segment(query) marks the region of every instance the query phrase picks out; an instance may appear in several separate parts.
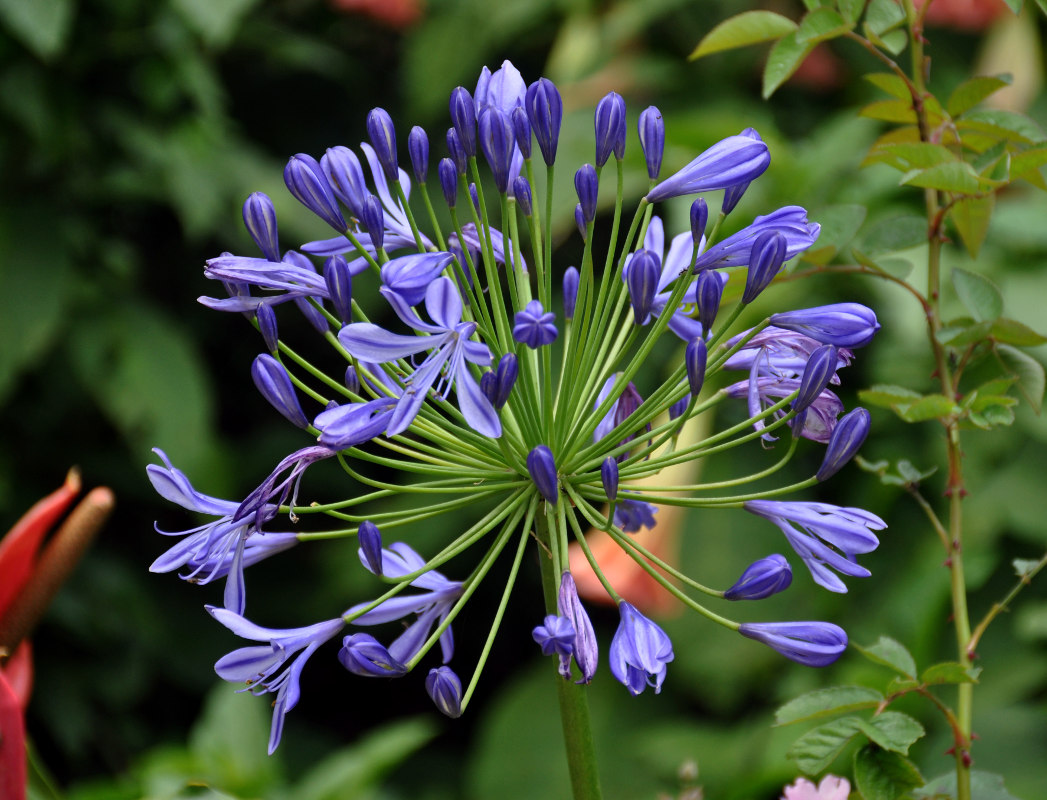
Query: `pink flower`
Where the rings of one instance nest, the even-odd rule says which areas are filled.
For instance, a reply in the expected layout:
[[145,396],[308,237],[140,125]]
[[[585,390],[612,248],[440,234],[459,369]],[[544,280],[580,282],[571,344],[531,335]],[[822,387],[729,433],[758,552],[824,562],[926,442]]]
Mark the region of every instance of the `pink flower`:
[[791,785],[784,788],[784,794],[779,800],[847,800],[851,788],[848,779],[829,774],[825,776],[817,787],[811,782],[804,778],[799,778]]

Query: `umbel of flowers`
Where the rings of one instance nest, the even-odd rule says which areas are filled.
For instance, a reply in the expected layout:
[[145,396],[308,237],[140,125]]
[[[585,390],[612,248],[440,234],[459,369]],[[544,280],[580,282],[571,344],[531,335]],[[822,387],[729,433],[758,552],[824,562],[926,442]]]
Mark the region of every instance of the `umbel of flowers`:
[[[867,435],[870,415],[862,409],[845,410],[831,386],[879,327],[872,310],[854,303],[782,311],[731,337],[731,326],[785,264],[816,241],[820,229],[795,205],[769,211],[725,239],[717,238],[722,222],[769,164],[768,147],[751,128],[717,143],[661,182],[663,118],[653,106],[639,114],[638,133],[651,184],[626,227],[623,215],[623,158],[628,138],[624,100],[611,92],[595,108],[595,161],[575,171],[576,219],[586,246],[577,267],[553,264],[549,228],[562,103],[555,85],[543,78],[529,85],[508,61],[496,73],[485,68],[473,93],[460,86],[451,93],[445,157],[432,164],[429,135],[417,126],[406,135],[406,161],[392,119],[380,108],[367,116],[368,143],[290,158],[284,173],[287,189],[334,234],[283,251],[273,204],[263,193],[248,197],[242,217],[260,255],[222,255],[208,262],[204,274],[225,288],[225,296],[199,298],[209,308],[247,314],[265,343],[251,370],[257,390],[303,435],[303,448],[287,455],[242,502],[202,495],[162,452],[147,473],[161,496],[212,519],[178,537],[151,567],[201,584],[225,580],[224,605],[207,609],[216,621],[252,644],[232,651],[215,665],[222,678],[274,696],[270,752],[278,745],[286,713],[297,704],[306,660],[321,649],[357,676],[397,678],[426,663],[425,689],[442,712],[457,717],[468,707],[528,548],[537,548],[545,589],[545,620],[536,602],[533,638],[565,679],[587,684],[599,672],[600,646],[567,567],[569,542],[579,542],[622,616],[603,663],[632,694],[663,686],[674,647],[660,627],[619,596],[589,552],[584,531],[601,528],[674,596],[705,617],[809,666],[825,666],[842,654],[848,637],[836,624],[815,621],[735,622],[696,600],[760,600],[788,588],[793,578],[789,560],[774,553],[740,570],[726,590],[701,584],[636,543],[629,534],[654,523],[656,505],[678,505],[710,515],[747,511],[776,525],[818,585],[845,593],[843,578],[868,576],[856,557],[874,550],[883,521],[864,510],[780,498],[830,478],[854,455]],[[246,617],[245,568],[296,545],[357,536],[361,566],[388,587],[372,600],[300,628],[266,629]],[[722,483],[645,487],[640,481],[672,465],[761,444],[781,451],[766,469]],[[492,570],[505,588],[498,606],[465,612],[491,632],[475,664],[453,667],[452,625]],[[459,535],[425,556],[387,536],[441,514],[453,514]],[[347,497],[300,504],[299,487],[310,464],[333,460],[346,473]],[[732,495],[747,483],[772,477],[801,446],[825,449],[818,473],[791,485]],[[691,443],[681,432],[722,403],[747,409],[748,418]],[[667,240],[656,204],[693,194],[689,228]],[[311,341],[287,343],[279,333],[278,316],[303,313],[317,333]],[[606,251],[592,246],[600,193],[614,200]],[[345,365],[336,375],[317,369],[308,353],[313,347],[332,348]],[[730,309],[720,307],[730,273],[745,273],[743,297]],[[288,531],[304,515],[325,516],[331,530]],[[454,558],[470,548],[482,552],[466,575],[457,571]],[[720,371],[737,371],[740,380],[713,391],[708,379]],[[721,210],[710,223],[709,192],[722,192]],[[617,180],[600,180],[613,156]],[[390,511],[386,499],[407,498]]]

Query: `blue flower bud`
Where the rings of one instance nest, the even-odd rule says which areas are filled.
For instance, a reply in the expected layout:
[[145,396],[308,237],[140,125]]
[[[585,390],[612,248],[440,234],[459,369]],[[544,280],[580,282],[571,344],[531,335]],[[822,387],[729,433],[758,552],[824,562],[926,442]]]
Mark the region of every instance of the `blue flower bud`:
[[866,409],[858,407],[839,419],[831,434],[824,459],[816,475],[818,481],[826,480],[837,472],[851,460],[863,444],[870,430],[871,420],[870,414]]
[[267,260],[273,262],[280,262],[280,254],[277,221],[274,207],[270,198],[262,192],[255,192],[250,195],[244,203],[242,211],[243,219],[246,229]]
[[842,628],[831,623],[813,621],[807,622],[757,623],[742,623],[739,629],[740,634],[765,644],[791,660],[806,666],[817,667],[824,667],[836,661],[846,648],[848,641],[846,633]]
[[426,691],[442,713],[451,718],[457,718],[461,716],[462,686],[460,680],[450,667],[442,666],[430,670],[425,682]]
[[[734,209],[746,190],[750,184],[750,181],[745,181],[726,188],[722,203],[721,210],[722,214],[727,215]],[[754,128],[746,128],[740,135],[759,141],[763,141]]]
[[343,146],[329,148],[321,159],[321,167],[336,197],[349,209],[353,216],[360,217],[360,210],[364,199],[368,196],[369,192],[359,159],[353,151]]
[[414,126],[408,135],[408,152],[411,162],[413,175],[417,183],[426,183],[429,157],[429,141],[426,132],[420,126]]
[[824,344],[833,344],[839,347],[860,347],[869,343],[880,327],[875,314],[872,310],[858,303],[839,303],[775,314],[770,317],[770,325],[804,334]]
[[531,187],[529,181],[523,176],[517,176],[513,182],[513,194],[518,206],[526,218],[532,216],[533,211]]
[[563,114],[563,106],[561,96],[553,83],[545,78],[541,78],[527,88],[525,103],[529,122],[546,164],[550,166],[554,163]]
[[706,201],[702,198],[698,198],[691,204],[689,218],[693,244],[696,249],[700,247],[707,226],[708,214],[708,207]]
[[[557,602],[558,614],[570,622],[575,632],[572,654],[581,674],[580,683],[588,684],[594,675],[598,664],[598,647],[594,629],[578,595],[575,582],[570,572],[566,571],[562,573]],[[560,655],[559,674],[565,679],[571,678],[570,656]]]
[[476,184],[471,182],[469,185],[469,193],[472,204],[477,214],[481,215],[479,195],[476,186]]
[[329,327],[327,319],[319,309],[311,303],[309,299],[305,297],[296,297],[293,301],[311,327],[320,335],[324,335],[329,331]]
[[335,255],[326,259],[323,273],[325,282],[336,314],[342,322],[348,324],[352,317],[352,279],[348,265],[343,255]]
[[613,502],[617,499],[618,491],[619,476],[618,463],[616,459],[612,457],[607,457],[601,466],[601,477],[604,490],[608,500]]
[[579,272],[575,267],[571,266],[566,269],[563,278],[563,297],[564,315],[565,319],[573,319],[575,310],[579,285]]
[[542,626],[535,627],[532,632],[532,638],[540,645],[543,656],[556,655],[569,658],[573,653],[574,643],[576,634],[573,626],[567,618],[554,615],[547,615]]
[[648,201],[653,203],[679,196],[727,188],[743,182],[751,181],[763,173],[769,164],[770,158],[766,144],[745,136],[736,135],[725,138],[705,151],[682,169],[660,183],[647,194]]
[[457,134],[460,143],[467,156],[472,157],[476,155],[477,135],[476,127],[477,121],[477,109],[472,97],[464,87],[459,86],[452,91],[449,104],[452,124]]
[[399,181],[399,176],[395,129],[390,115],[383,108],[375,108],[368,115],[366,122],[366,129],[373,148],[387,180],[391,182]]
[[297,154],[290,159],[284,171],[284,181],[291,194],[317,216],[340,232],[344,232],[347,227],[331,188],[321,167],[311,156],[304,154]]
[[598,178],[594,167],[589,164],[585,164],[576,171],[574,180],[576,191],[579,198],[583,219],[587,226],[595,217],[598,194]]
[[381,534],[377,526],[369,521],[363,521],[358,528],[359,553],[361,560],[370,572],[381,577],[384,573],[383,567],[382,540]]
[[507,117],[495,106],[487,106],[479,114],[479,141],[485,157],[492,171],[496,187],[501,194],[508,191],[509,174],[515,143],[511,125]]
[[278,331],[276,318],[274,310],[270,304],[260,304],[256,311],[256,316],[258,323],[259,329],[266,347],[270,353],[275,353],[278,349]]
[[788,588],[792,580],[792,571],[788,562],[781,554],[774,554],[750,564],[735,584],[723,593],[726,600],[757,600],[769,597]]
[[542,496],[550,503],[555,504],[559,498],[558,479],[553,454],[549,447],[545,445],[538,445],[528,455],[526,461],[528,470],[532,480]]
[[359,376],[355,366],[350,365],[346,368],[344,380],[344,383],[346,387],[351,393],[359,395],[361,386]]
[[458,172],[453,161],[448,158],[442,158],[438,165],[438,177],[445,200],[449,208],[455,208],[456,204],[458,189]]
[[584,212],[581,203],[575,205],[576,206],[574,215],[577,229],[578,229],[583,240],[583,242],[587,241],[588,231]]
[[707,361],[707,347],[704,339],[696,337],[689,341],[685,349],[685,367],[691,396],[698,397],[704,384]]
[[641,145],[645,157],[649,178],[653,180],[658,177],[660,170],[663,156],[665,140],[665,126],[661,113],[657,107],[651,106],[641,112],[638,122],[638,132]]
[[533,349],[552,343],[557,337],[558,331],[554,324],[555,313],[545,311],[540,301],[536,300],[530,300],[522,311],[516,313],[514,317],[513,337],[516,341]]
[[700,272],[695,280],[695,297],[698,315],[698,319],[702,326],[704,332],[708,335],[712,328],[720,306],[725,285],[724,275],[714,270],[705,270]]
[[657,254],[648,250],[639,250],[633,254],[627,266],[625,278],[630,297],[630,301],[633,308],[635,324],[640,325],[644,323],[651,311],[657,290],[661,272],[660,260]]
[[491,401],[495,408],[502,408],[507,401],[518,376],[518,360],[516,354],[508,353],[501,357],[496,372],[496,382],[494,396]]
[[603,167],[613,151],[619,161],[624,155],[626,133],[626,108],[624,99],[613,91],[602,97],[595,110],[596,166]]
[[801,380],[798,394],[792,403],[792,409],[798,413],[807,409],[828,385],[836,371],[838,363],[837,348],[831,344],[821,346],[812,352],[805,366]]
[[675,420],[684,414],[692,398],[692,396],[688,393],[670,406],[668,412],[670,420]]
[[777,231],[769,230],[758,235],[752,247],[742,302],[746,304],[753,302],[756,298],[773,280],[781,268],[786,258],[787,248],[787,238]]
[[310,425],[302,409],[290,378],[284,366],[269,354],[258,355],[252,364],[251,372],[256,388],[272,406],[295,426],[304,429]]
[[531,156],[532,150],[532,137],[531,126],[525,110],[521,107],[517,107],[511,112],[510,119],[514,133],[514,138],[523,158],[528,160]]
[[369,234],[372,244],[376,251],[383,249],[385,228],[384,221],[384,211],[380,199],[374,195],[369,195],[364,199],[361,209],[361,221]]
[[459,135],[453,127],[447,130],[446,140],[448,149],[450,156],[454,163],[458,173],[463,175],[467,173],[468,169],[468,156],[461,143]]
[[407,666],[392,656],[387,648],[377,641],[371,634],[357,633],[345,637],[337,657],[345,668],[354,674],[366,677],[399,677],[405,675],[408,670]]

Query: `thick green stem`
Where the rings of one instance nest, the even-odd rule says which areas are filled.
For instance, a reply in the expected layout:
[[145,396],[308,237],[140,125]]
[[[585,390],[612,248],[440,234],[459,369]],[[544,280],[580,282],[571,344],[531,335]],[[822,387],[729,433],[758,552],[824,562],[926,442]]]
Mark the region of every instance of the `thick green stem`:
[[[550,671],[556,681],[558,698],[567,759],[574,800],[598,800],[602,797],[598,776],[586,687],[564,679],[557,673]],[[558,614],[556,602],[560,580],[549,554],[560,544],[553,540],[546,516],[538,513],[535,519],[537,537],[542,546],[540,561],[544,595],[548,614]],[[559,536],[564,536],[566,532],[560,531]]]

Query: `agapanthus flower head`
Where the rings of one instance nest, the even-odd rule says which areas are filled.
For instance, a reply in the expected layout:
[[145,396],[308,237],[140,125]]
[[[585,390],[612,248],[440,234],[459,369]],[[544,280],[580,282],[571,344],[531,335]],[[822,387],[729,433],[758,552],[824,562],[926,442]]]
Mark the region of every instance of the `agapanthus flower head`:
[[[347,672],[366,677],[398,677],[421,667],[428,692],[442,712],[457,717],[470,700],[448,663],[454,654],[452,624],[474,624],[468,602],[479,583],[497,575],[515,550],[495,626],[536,541],[546,595],[558,598],[531,634],[564,678],[588,684],[596,676],[599,646],[570,569],[620,608],[621,622],[610,645],[610,672],[634,694],[661,688],[674,650],[663,630],[637,610],[636,581],[620,573],[623,560],[647,578],[643,601],[664,587],[696,608],[702,585],[674,571],[663,543],[672,532],[663,505],[690,509],[702,536],[730,527],[704,520],[743,507],[776,523],[821,586],[843,592],[842,576],[868,575],[856,558],[874,548],[883,521],[865,511],[813,503],[745,500],[753,491],[734,487],[775,473],[809,442],[792,441],[778,463],[711,486],[681,475],[689,463],[746,446],[753,457],[784,431],[828,445],[817,479],[826,479],[851,458],[868,430],[868,414],[859,410],[841,418],[843,404],[829,388],[878,325],[871,311],[853,303],[778,313],[731,339],[726,331],[785,264],[815,242],[820,230],[800,207],[786,205],[719,241],[722,218],[710,226],[708,197],[694,199],[687,229],[674,232],[647,205],[681,195],[724,191],[722,210],[727,214],[769,161],[768,148],[752,128],[718,143],[651,189],[632,215],[625,206],[632,178],[609,182],[601,199],[598,175],[613,153],[620,178],[627,172],[625,99],[611,91],[594,111],[595,160],[575,171],[575,220],[584,244],[577,268],[559,264],[556,210],[565,199],[553,176],[563,118],[561,94],[546,78],[529,84],[508,60],[496,70],[482,69],[474,92],[458,86],[448,101],[447,154],[436,167],[440,193],[428,191],[429,134],[415,126],[407,137],[405,169],[399,168],[394,120],[380,107],[367,116],[367,143],[329,148],[319,163],[306,154],[293,156],[284,172],[288,190],[334,233],[281,252],[272,200],[256,192],[244,203],[244,222],[260,253],[218,255],[204,269],[221,287],[201,304],[255,319],[268,351],[251,368],[259,390],[308,440],[287,456],[240,502],[200,494],[163,454],[148,475],[161,496],[209,518],[179,538],[152,566],[199,583],[225,579],[224,609],[212,612],[229,628],[257,643],[219,661],[222,676],[252,681],[253,691],[276,693],[272,746],[278,741],[285,713],[297,702],[303,664],[325,641]],[[362,569],[380,577],[381,591],[329,621],[293,630],[263,628],[245,620],[245,567],[293,546],[355,536]],[[846,642],[829,623],[743,625],[743,632],[804,663],[828,663]],[[750,565],[727,591],[703,590],[713,601],[765,598],[790,584],[789,562],[776,554]],[[350,497],[298,499],[311,464],[334,460],[356,487]],[[650,182],[661,174],[665,123],[653,105],[640,114],[637,129]],[[317,333],[303,345],[278,335],[274,308],[293,302]],[[383,543],[383,534],[429,528],[427,537],[454,530],[426,559],[403,542]],[[742,397],[750,418],[714,431],[715,406]],[[723,289],[734,267],[748,269],[742,302]],[[746,378],[720,390],[722,369],[744,369]],[[607,201],[610,235],[596,224],[599,199]],[[544,177],[531,157],[535,140],[548,168]],[[705,616],[737,631],[740,625],[710,610]],[[282,518],[307,530],[273,531]],[[659,568],[677,580],[668,585],[652,577]],[[458,569],[457,558],[470,549],[471,567]],[[445,667],[427,664],[437,646]],[[594,531],[593,548],[580,540],[588,527]],[[452,525],[428,522],[453,513]]]
[[765,644],[791,660],[806,666],[823,667],[835,662],[847,647],[848,637],[843,629],[831,623],[823,622],[784,622],[780,623],[742,623],[739,630],[742,635]]
[[620,623],[610,646],[609,663],[612,674],[634,695],[641,694],[648,685],[659,693],[666,675],[668,663],[675,659],[671,641],[661,628],[638,611],[626,601],[621,601],[619,605]]

